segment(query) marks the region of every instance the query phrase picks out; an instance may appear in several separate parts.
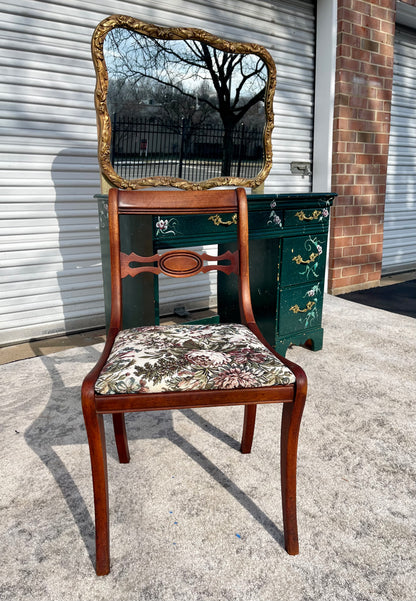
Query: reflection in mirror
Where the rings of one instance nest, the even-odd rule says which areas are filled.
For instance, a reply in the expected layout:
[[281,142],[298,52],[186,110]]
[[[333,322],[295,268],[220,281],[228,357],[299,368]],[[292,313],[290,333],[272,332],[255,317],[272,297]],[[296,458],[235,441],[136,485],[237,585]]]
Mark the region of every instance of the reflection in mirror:
[[146,185],[170,185],[185,188],[206,188],[224,184],[257,186],[264,180],[271,167],[271,132],[273,125],[272,105],[275,80],[274,63],[267,51],[258,45],[227,42],[200,30],[179,28],[158,28],[128,17],[113,16],[102,22],[95,31],[93,39],[93,55],[97,73],[96,104],[100,127],[99,157],[103,172],[114,186],[135,188]]

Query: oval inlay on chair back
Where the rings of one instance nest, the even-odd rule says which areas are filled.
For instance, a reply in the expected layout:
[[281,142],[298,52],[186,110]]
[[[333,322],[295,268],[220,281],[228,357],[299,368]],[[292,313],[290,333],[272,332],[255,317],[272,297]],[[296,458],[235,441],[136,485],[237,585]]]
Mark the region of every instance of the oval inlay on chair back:
[[204,265],[200,255],[192,251],[184,250],[174,250],[164,253],[161,257],[159,264],[159,266],[162,272],[172,277],[185,277],[194,275],[200,271]]

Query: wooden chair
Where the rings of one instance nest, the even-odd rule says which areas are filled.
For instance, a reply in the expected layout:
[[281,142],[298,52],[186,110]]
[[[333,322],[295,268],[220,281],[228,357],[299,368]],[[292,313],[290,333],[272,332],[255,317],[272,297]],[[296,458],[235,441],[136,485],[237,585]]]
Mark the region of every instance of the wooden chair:
[[[82,388],[82,404],[90,451],[94,494],[96,534],[96,573],[101,576],[110,572],[109,531],[109,513],[106,456],[103,414],[112,414],[116,442],[120,463],[130,462],[124,417],[124,413],[153,410],[235,405],[245,405],[241,452],[250,453],[252,444],[257,403],[283,403],[281,430],[281,483],[285,548],[290,555],[298,554],[296,506],[296,468],[298,435],[306,394],[306,376],[300,367],[277,354],[264,338],[255,322],[251,305],[249,280],[248,219],[247,199],[244,189],[197,191],[125,191],[111,189],[109,195],[109,218],[112,290],[111,320],[107,340],[100,359],[84,380]],[[122,330],[122,279],[142,273],[165,274],[174,277],[187,277],[214,269],[238,276],[241,324],[151,326]],[[238,213],[238,250],[215,257],[186,250],[175,250],[149,257],[120,253],[119,215],[153,214],[157,215]]]

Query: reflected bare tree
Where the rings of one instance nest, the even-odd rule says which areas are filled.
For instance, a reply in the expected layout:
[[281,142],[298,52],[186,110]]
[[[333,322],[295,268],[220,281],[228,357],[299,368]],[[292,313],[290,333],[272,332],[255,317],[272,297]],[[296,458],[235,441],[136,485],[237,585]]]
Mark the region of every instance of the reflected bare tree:
[[249,117],[252,124],[263,127],[265,122],[264,106],[265,88],[268,76],[266,63],[256,54],[243,54],[224,52],[204,42],[195,40],[158,40],[124,28],[115,28],[106,35],[104,46],[105,57],[110,82],[107,101],[110,109],[120,110],[120,98],[123,97],[122,109],[137,113],[141,104],[154,104],[158,118],[168,118],[173,123],[184,117],[192,126],[197,127],[204,123],[222,123],[224,129],[223,144],[222,175],[230,175],[233,150],[233,133],[237,125],[245,118]]

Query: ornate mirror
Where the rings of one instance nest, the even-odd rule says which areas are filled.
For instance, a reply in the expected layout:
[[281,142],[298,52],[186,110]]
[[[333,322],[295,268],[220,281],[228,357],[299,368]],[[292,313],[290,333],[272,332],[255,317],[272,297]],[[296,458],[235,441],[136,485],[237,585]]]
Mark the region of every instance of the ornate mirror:
[[95,96],[98,125],[100,166],[104,176],[116,187],[134,189],[145,186],[171,186],[187,189],[204,189],[222,185],[259,186],[269,173],[272,162],[271,134],[273,127],[273,99],[276,77],[274,62],[267,50],[258,45],[224,40],[199,29],[158,27],[127,16],[115,15],[104,19],[95,30],[92,40],[92,53],[97,76]]

